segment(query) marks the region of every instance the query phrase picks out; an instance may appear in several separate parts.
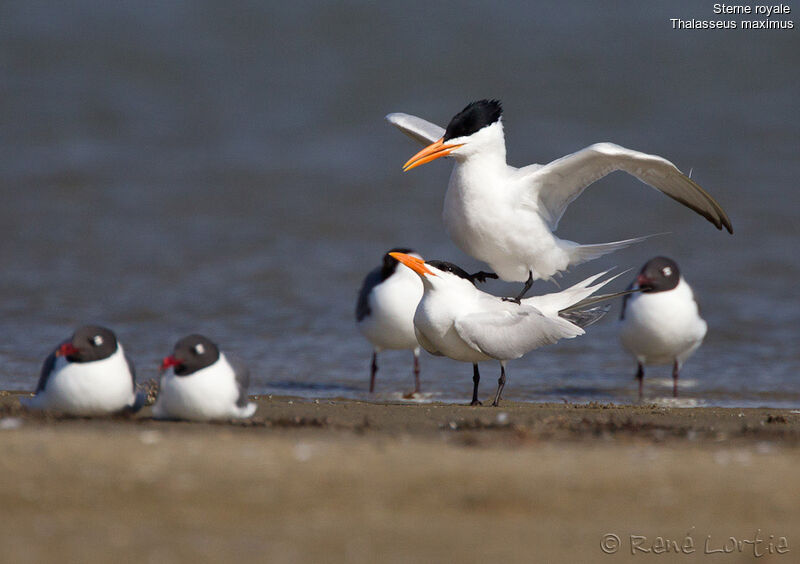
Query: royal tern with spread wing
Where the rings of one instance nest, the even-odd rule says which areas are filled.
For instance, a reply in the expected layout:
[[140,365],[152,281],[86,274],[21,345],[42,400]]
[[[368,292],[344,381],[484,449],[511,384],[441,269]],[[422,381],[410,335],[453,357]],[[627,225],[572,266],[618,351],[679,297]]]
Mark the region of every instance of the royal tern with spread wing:
[[553,233],[567,207],[591,184],[612,172],[619,170],[626,172],[705,217],[719,229],[725,228],[732,233],[730,220],[720,205],[704,190],[664,158],[635,151],[610,143],[598,143],[543,166],[536,164],[518,168],[507,165],[501,105],[497,100],[482,100],[471,104],[452,118],[446,129],[417,117],[401,113],[386,115],[387,120],[415,140],[428,145],[403,165],[406,171],[441,157],[451,156],[455,161],[445,197],[443,215],[445,227],[452,240],[466,253],[490,265],[503,281],[525,282],[525,287],[515,300],[519,302],[536,279],[549,279],[558,272],[642,240],[642,237],[601,244],[583,245],[556,237]]
[[472,405],[480,404],[477,397],[479,378],[477,363],[497,359],[501,366],[501,374],[492,406],[498,406],[506,379],[506,363],[544,345],[585,334],[583,329],[607,313],[607,307],[588,307],[599,300],[612,298],[625,293],[589,298],[595,292],[617,276],[595,283],[604,273],[597,274],[563,291],[524,299],[518,306],[476,289],[473,278],[456,265],[439,261],[425,261],[417,257],[400,253],[390,253],[398,260],[417,273],[423,282],[424,292],[414,315],[414,325],[418,342],[430,353],[473,364],[474,368]]
[[644,370],[645,365],[673,365],[673,396],[677,398],[677,387],[680,369],[689,356],[700,346],[707,332],[707,323],[700,317],[699,308],[691,288],[680,273],[678,266],[673,260],[663,257],[656,257],[645,264],[632,286],[639,288],[641,292],[625,297],[621,315],[620,339],[624,347],[638,360],[637,377],[640,400],[642,398]]

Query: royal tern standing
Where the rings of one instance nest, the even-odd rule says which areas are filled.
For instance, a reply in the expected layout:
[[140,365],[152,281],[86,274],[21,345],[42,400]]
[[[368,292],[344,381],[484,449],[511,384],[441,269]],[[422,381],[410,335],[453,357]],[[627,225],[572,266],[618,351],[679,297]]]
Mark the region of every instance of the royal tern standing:
[[[390,253],[398,260],[417,273],[423,282],[424,292],[414,316],[414,325],[419,344],[430,353],[473,364],[474,379],[472,405],[480,404],[477,397],[479,378],[477,363],[490,360],[499,360],[501,367],[501,374],[492,406],[498,406],[506,380],[506,363],[544,345],[585,334],[583,328],[603,316],[608,308],[598,307],[565,312],[583,304],[590,305],[594,300],[586,299],[614,278],[594,284],[604,273],[593,276],[563,291],[524,299],[518,306],[477,289],[471,276],[455,265],[439,261],[425,261],[420,258],[400,253]],[[623,293],[601,297],[608,300]]]
[[667,257],[656,257],[646,263],[632,285],[642,291],[624,298],[621,319],[620,337],[623,345],[636,359],[638,364],[636,376],[638,383],[639,398],[642,399],[644,370],[645,365],[673,365],[673,396],[677,397],[679,372],[683,364],[700,345],[707,332],[707,323],[700,317],[698,305],[691,288],[682,276],[676,263]]
[[362,335],[373,345],[369,390],[371,394],[374,390],[376,373],[378,369],[377,354],[384,350],[413,350],[414,395],[420,392],[419,344],[414,333],[413,316],[423,292],[422,282],[414,272],[398,262],[390,253],[395,252],[403,253],[418,257],[412,250],[403,248],[393,248],[384,255],[382,265],[372,270],[365,278],[359,293],[355,313],[357,326]]
[[44,361],[34,397],[19,399],[23,406],[32,409],[50,410],[77,416],[87,416],[109,414],[122,411],[137,411],[144,403],[145,395],[135,393],[135,372],[133,363],[125,353],[114,332],[104,327],[90,325],[78,328],[70,338],[59,345]]
[[257,404],[248,401],[247,389],[249,382],[249,371],[243,366],[233,365],[212,341],[206,337],[194,334],[183,338],[177,342],[171,355],[163,359],[161,367],[162,372],[172,368],[172,373],[168,372],[161,377],[158,396],[153,408],[153,416],[160,419],[182,419],[199,421],[234,418],[248,418],[256,412]]
[[619,170],[626,172],[705,217],[719,229],[725,228],[732,233],[731,223],[721,206],[704,190],[664,158],[635,151],[610,143],[598,143],[544,165],[533,164],[519,169],[507,164],[501,105],[497,100],[482,100],[470,104],[452,118],[446,129],[411,115],[399,113],[388,114],[387,120],[415,140],[429,145],[408,160],[404,167],[406,171],[441,157],[449,156],[455,160],[444,201],[443,218],[446,229],[452,240],[466,253],[489,264],[502,280],[525,283],[523,290],[514,300],[518,303],[536,279],[549,279],[558,272],[640,241],[642,237],[601,244],[583,245],[556,237],[553,233],[567,206],[591,184],[610,173]]

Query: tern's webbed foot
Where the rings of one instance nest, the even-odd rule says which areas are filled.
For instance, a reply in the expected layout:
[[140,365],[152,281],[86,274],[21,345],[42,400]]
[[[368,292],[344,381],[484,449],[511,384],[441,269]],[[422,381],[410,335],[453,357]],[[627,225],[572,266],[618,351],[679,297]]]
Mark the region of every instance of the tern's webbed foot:
[[470,403],[470,406],[481,406],[483,405],[482,402],[476,399]]
[[514,303],[518,305],[521,305],[521,299],[518,297],[504,297],[503,296],[502,301]]

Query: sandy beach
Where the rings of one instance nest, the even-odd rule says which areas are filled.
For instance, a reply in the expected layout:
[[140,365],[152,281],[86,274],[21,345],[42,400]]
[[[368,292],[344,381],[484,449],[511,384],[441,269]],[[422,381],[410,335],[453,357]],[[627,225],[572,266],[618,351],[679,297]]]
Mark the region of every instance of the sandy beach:
[[153,421],[147,409],[133,418],[75,419],[25,413],[15,395],[6,391],[0,399],[0,468],[0,537],[6,562],[199,562],[252,560],[270,562],[523,562],[708,561],[745,562],[764,554],[771,560],[794,562],[800,519],[795,503],[800,493],[800,414],[776,409],[668,408],[653,405],[629,406],[507,403],[498,409],[435,404],[378,404],[340,400],[303,401],[286,397],[260,397],[258,415],[246,422],[199,424]]

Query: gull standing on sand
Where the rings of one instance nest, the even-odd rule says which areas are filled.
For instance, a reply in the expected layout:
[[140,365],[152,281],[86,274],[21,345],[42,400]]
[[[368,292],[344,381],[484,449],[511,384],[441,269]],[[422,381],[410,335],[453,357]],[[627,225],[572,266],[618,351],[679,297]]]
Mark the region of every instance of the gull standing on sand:
[[642,290],[637,294],[625,296],[621,316],[620,338],[623,345],[636,359],[638,364],[637,373],[639,400],[643,397],[644,365],[673,365],[673,396],[677,398],[679,373],[683,364],[701,344],[707,332],[707,323],[700,317],[699,308],[691,288],[682,276],[676,263],[667,257],[656,257],[646,263],[630,287]]
[[257,404],[248,401],[247,390],[249,383],[249,372],[246,368],[232,365],[216,344],[204,336],[193,334],[178,341],[171,356],[163,358],[161,370],[174,369],[161,377],[158,397],[153,407],[153,416],[160,419],[182,419],[199,421],[235,418],[248,418],[256,412]]
[[594,303],[628,293],[624,292],[586,299],[617,276],[592,284],[605,273],[594,275],[563,291],[524,299],[518,306],[476,289],[473,278],[456,265],[440,261],[425,261],[418,257],[400,253],[390,253],[398,260],[417,273],[423,283],[424,293],[414,316],[414,325],[419,343],[430,353],[473,364],[473,395],[471,405],[478,405],[478,386],[480,377],[476,363],[491,360],[500,360],[501,372],[492,406],[498,406],[506,380],[506,365],[508,360],[516,359],[541,346],[584,334],[583,328],[598,320],[608,311],[607,307],[584,308]]
[[423,284],[414,272],[397,261],[390,253],[397,252],[421,258],[410,249],[404,248],[393,248],[384,255],[382,265],[369,272],[365,278],[359,293],[355,313],[357,326],[360,332],[373,346],[369,389],[370,393],[374,392],[376,373],[378,369],[377,354],[384,350],[413,350],[414,394],[418,394],[420,390],[419,344],[414,333],[413,317],[423,293]]
[[452,118],[446,129],[409,114],[393,113],[386,116],[388,121],[415,140],[429,145],[405,162],[405,171],[447,155],[455,160],[444,201],[443,218],[446,229],[451,238],[464,252],[490,265],[502,280],[526,284],[514,301],[519,302],[536,279],[550,279],[558,272],[643,240],[641,237],[608,243],[584,245],[556,237],[553,233],[568,205],[583,193],[588,186],[612,172],[619,170],[626,172],[705,217],[719,229],[733,230],[729,218],[713,197],[664,158],[635,151],[610,143],[598,143],[543,166],[536,164],[518,168],[507,165],[501,104],[496,100],[482,100],[470,104]]
[[87,325],[77,329],[70,339],[64,341],[47,357],[43,364],[34,397],[19,399],[23,406],[32,409],[50,410],[77,416],[102,415],[129,410],[136,411],[144,404],[145,394],[135,394],[135,371],[133,363],[125,353],[114,332],[106,328],[92,325]]

